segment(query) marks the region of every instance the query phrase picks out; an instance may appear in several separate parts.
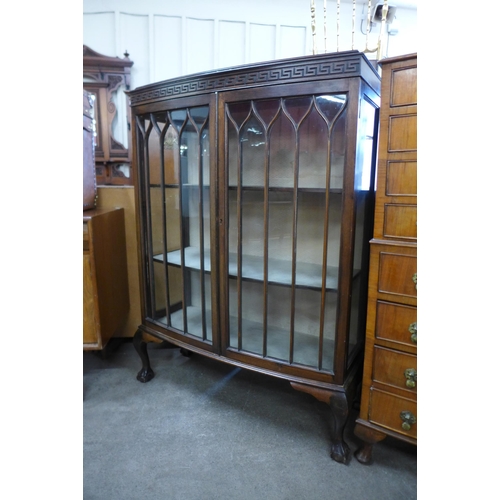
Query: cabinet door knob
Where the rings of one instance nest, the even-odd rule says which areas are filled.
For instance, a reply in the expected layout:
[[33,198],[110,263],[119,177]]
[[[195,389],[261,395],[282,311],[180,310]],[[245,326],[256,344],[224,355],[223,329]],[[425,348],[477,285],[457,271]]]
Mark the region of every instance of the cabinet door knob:
[[416,417],[409,411],[403,411],[400,413],[400,417],[403,421],[402,426],[403,430],[408,431],[410,430],[412,425],[416,423]]
[[411,335],[410,340],[415,344],[417,344],[417,322],[415,322],[410,324],[408,329]]
[[417,273],[414,273],[412,279],[415,285],[416,290],[417,288]]
[[412,368],[407,368],[404,373],[406,380],[406,386],[409,388],[414,388],[416,387],[417,373],[416,369]]

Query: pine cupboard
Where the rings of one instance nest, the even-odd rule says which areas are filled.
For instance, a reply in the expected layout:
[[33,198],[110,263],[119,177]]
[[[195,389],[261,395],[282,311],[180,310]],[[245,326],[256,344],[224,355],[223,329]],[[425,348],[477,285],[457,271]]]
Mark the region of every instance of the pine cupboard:
[[331,457],[345,464],[351,454],[342,436],[361,367],[365,329],[369,247],[373,226],[375,154],[377,139],[380,78],[370,63],[358,50],[274,61],[187,76],[143,86],[128,93],[131,105],[141,283],[142,321],[133,340],[143,365],[136,378],[145,383],[154,376],[147,351],[148,335],[180,347],[183,354],[198,353],[224,362],[288,380],[294,388],[330,405],[335,423]]
[[102,207],[83,211],[83,350],[100,350],[105,348],[109,341],[126,319],[129,308],[128,280],[125,237],[124,208],[103,209]]
[[374,230],[374,237],[370,243],[371,248],[367,328],[360,414],[355,427],[355,433],[365,442],[355,454],[360,463],[368,464],[373,461],[372,455],[373,445],[389,435],[416,445],[417,439],[417,54],[381,60],[382,78],[380,121],[380,136]]

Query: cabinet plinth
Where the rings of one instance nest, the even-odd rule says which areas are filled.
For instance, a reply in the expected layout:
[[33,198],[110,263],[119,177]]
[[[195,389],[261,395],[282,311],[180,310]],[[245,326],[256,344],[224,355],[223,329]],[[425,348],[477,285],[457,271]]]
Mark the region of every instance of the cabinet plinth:
[[365,352],[360,413],[354,432],[365,442],[355,455],[360,463],[371,464],[373,445],[388,435],[416,445],[417,437],[417,126],[417,54],[381,60],[382,74],[377,189],[375,207],[374,238],[370,243],[370,263]]
[[342,436],[361,365],[367,301],[369,244],[373,229],[375,157],[378,127],[380,77],[362,53],[353,51],[268,62],[189,76],[148,85],[128,92],[132,108],[137,212],[140,241],[142,322],[133,341],[143,365],[137,377],[143,383],[155,376],[149,364],[145,333],[179,346],[183,353],[195,352],[239,366],[286,379],[296,388],[330,405],[336,423],[331,455],[338,462],[346,463],[350,452]]

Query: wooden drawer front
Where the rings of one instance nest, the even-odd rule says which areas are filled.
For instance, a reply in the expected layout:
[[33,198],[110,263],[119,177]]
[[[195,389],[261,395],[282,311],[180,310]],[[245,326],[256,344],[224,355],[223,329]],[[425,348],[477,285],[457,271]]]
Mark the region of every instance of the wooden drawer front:
[[416,240],[417,236],[417,205],[408,205],[386,204],[385,207],[384,230],[384,236],[391,237]]
[[417,114],[412,114],[410,115],[400,115],[389,117],[389,137],[388,152],[394,152],[417,151]]
[[392,70],[391,98],[390,103],[391,107],[414,105],[417,103],[417,66],[402,68]]
[[417,258],[413,256],[380,252],[378,291],[381,293],[385,293],[415,298],[417,297],[417,289],[413,278],[417,273]]
[[[377,301],[376,315],[375,336],[378,339],[394,342],[408,346],[416,347],[417,307],[389,303],[382,301]],[[414,343],[412,340],[413,326],[415,330]]]
[[417,196],[417,161],[387,161],[386,186],[386,196]]
[[88,224],[87,222],[83,222],[83,249],[84,251],[88,251],[89,249],[89,233]]
[[96,344],[98,341],[98,328],[99,330],[98,319],[96,316],[96,309],[97,305],[94,299],[95,290],[94,289],[94,283],[92,279],[92,266],[90,261],[90,257],[88,254],[83,256],[83,344]]
[[403,420],[401,417],[401,412],[408,411],[416,418],[417,416],[417,405],[416,401],[400,397],[375,389],[371,389],[369,416],[369,421],[396,432],[417,439],[417,423],[411,424],[410,429],[406,430],[402,428]]
[[[409,391],[413,393],[417,392],[416,380],[417,362],[417,358],[415,355],[403,353],[389,349],[383,348],[377,346],[374,348],[373,361],[372,381],[384,384]],[[414,377],[407,378],[405,372],[408,370],[414,370]]]

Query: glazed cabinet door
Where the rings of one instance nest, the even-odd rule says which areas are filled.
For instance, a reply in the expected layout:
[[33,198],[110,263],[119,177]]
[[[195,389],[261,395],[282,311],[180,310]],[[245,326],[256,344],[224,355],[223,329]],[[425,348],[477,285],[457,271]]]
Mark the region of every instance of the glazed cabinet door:
[[214,117],[214,106],[207,97],[170,102],[159,111],[144,109],[137,115],[135,132],[138,154],[141,197],[141,230],[144,255],[145,310],[146,320],[164,328],[180,338],[187,337],[190,341],[202,343],[207,349],[211,349],[213,344],[212,330],[214,305],[211,300],[214,288],[212,266],[212,241],[213,181],[215,174],[211,152]]
[[[372,155],[376,105],[364,111],[363,120],[359,120],[358,96],[350,96],[346,85],[317,82],[313,85],[282,85],[271,92],[266,89],[224,92],[219,95],[220,172],[220,198],[226,202],[220,219],[225,222],[221,227],[221,267],[220,271],[222,348],[225,355],[245,362],[260,363],[265,368],[275,369],[277,364],[289,372],[331,380],[337,360],[343,370],[348,354],[354,351],[360,339],[357,331],[349,335],[349,325],[356,329],[362,285],[360,271],[367,249],[364,214],[368,213],[368,195],[373,176]],[[357,149],[355,140],[349,141],[349,130],[354,139],[358,134],[363,145]],[[342,279],[339,269],[350,269]],[[355,199],[354,203],[346,203],[346,199]]]

